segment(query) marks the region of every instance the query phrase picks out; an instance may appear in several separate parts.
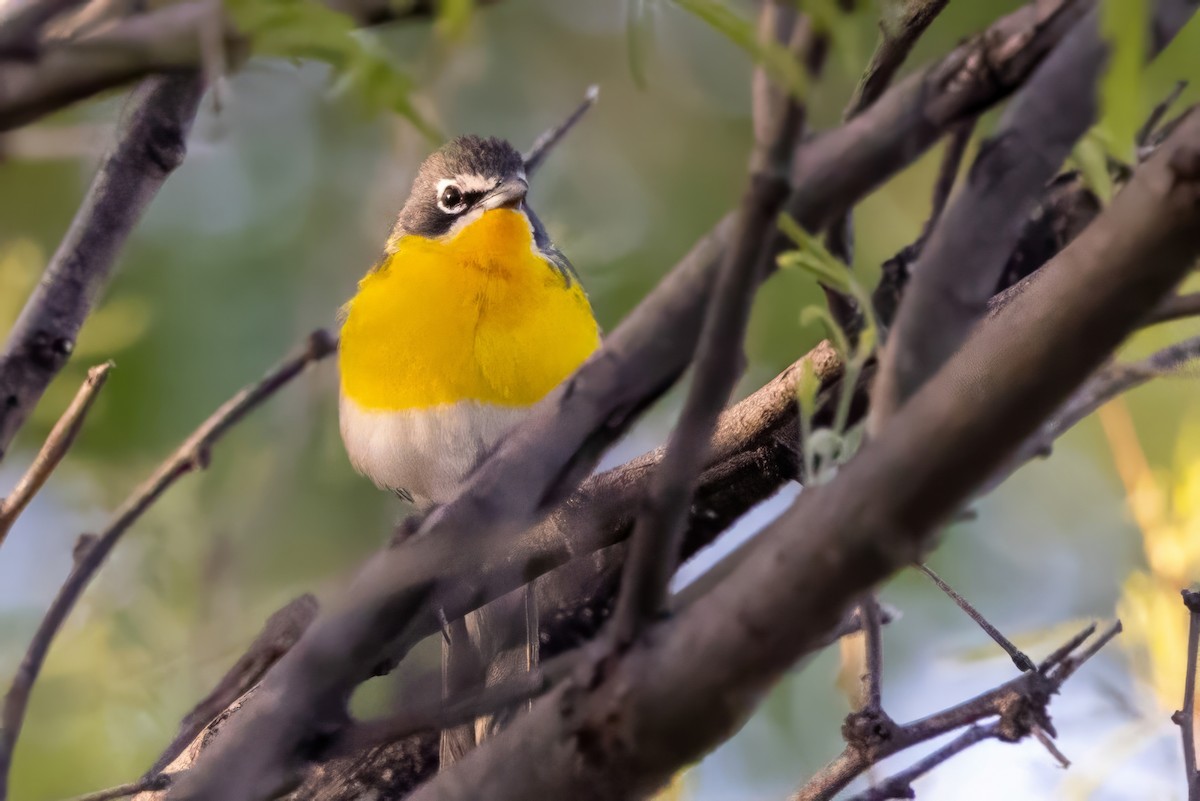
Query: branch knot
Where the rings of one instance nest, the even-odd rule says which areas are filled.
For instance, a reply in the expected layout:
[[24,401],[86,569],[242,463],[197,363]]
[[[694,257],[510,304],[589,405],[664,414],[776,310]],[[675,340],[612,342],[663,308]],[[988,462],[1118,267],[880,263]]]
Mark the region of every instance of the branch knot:
[[842,726],[842,736],[849,747],[869,757],[892,741],[899,732],[899,727],[883,709],[868,706],[847,715]]

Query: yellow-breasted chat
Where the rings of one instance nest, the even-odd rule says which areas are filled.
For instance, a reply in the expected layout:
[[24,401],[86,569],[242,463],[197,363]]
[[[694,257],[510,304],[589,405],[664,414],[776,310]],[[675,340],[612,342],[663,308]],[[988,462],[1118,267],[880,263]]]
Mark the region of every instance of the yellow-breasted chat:
[[569,262],[552,244],[526,200],[528,186],[522,157],[507,141],[466,136],[454,139],[427,158],[421,166],[380,262],[360,281],[356,295],[345,307],[340,349],[340,431],[353,466],[380,486],[412,497],[419,505],[446,501],[476,462],[537,402],[588,357],[599,344],[598,330],[587,298]]

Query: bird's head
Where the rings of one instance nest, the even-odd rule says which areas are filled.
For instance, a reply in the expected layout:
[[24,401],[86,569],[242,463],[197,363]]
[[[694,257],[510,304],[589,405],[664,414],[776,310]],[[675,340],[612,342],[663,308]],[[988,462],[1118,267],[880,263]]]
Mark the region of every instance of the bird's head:
[[462,136],[452,140],[426,158],[419,169],[410,194],[398,217],[392,236],[393,242],[406,235],[415,235],[433,239],[450,238],[489,210],[501,208],[522,209],[528,188],[523,158],[519,152],[503,139]]

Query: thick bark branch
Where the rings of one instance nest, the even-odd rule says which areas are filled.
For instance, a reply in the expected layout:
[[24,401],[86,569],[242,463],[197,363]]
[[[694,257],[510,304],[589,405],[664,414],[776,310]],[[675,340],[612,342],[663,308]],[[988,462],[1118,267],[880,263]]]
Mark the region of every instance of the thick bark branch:
[[203,89],[198,75],[187,74],[149,79],[136,92],[112,150],[107,154],[77,215],[15,325],[0,355],[0,459],[51,381],[68,359],[83,323],[106,284],[125,240],[163,183],[184,157],[186,139]]

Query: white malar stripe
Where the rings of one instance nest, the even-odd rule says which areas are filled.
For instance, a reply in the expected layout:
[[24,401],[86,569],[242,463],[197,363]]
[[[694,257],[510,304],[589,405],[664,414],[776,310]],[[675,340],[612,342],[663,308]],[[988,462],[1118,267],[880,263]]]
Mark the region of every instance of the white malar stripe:
[[443,503],[451,499],[462,480],[482,457],[513,427],[529,413],[529,408],[498,406],[467,401],[424,409],[392,412],[364,409],[343,394],[340,400],[340,430],[352,466],[384,489],[408,491],[419,504]]

